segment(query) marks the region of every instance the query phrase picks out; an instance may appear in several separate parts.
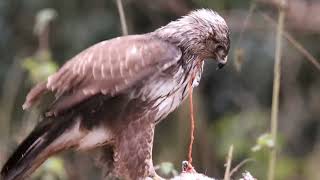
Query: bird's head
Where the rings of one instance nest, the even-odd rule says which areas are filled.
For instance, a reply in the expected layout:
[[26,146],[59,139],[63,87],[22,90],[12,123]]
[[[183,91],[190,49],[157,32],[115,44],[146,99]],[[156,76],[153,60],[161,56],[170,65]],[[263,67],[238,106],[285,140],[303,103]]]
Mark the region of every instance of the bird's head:
[[207,9],[202,9],[193,11],[187,15],[175,21],[173,21],[167,25],[155,31],[162,37],[164,37],[171,42],[176,44],[183,49],[186,54],[195,55],[198,59],[202,60],[213,59],[217,61],[218,67],[219,69],[223,67],[227,62],[227,57],[229,50],[230,46],[229,29],[224,19],[217,13],[211,10]]

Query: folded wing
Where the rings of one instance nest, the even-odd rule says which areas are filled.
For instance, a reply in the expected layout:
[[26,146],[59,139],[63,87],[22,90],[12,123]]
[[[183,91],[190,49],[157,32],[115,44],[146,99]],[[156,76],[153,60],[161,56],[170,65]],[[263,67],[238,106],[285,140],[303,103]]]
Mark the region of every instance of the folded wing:
[[181,52],[179,48],[167,42],[165,42],[148,34],[146,35],[137,35],[121,37],[101,42],[90,47],[77,55],[61,67],[59,71],[49,77],[47,82],[40,83],[31,90],[27,96],[26,101],[23,106],[24,109],[28,108],[34,104],[45,92],[49,91],[54,92],[56,96],[56,100],[54,104],[50,109],[51,112],[56,113],[67,109],[86,99],[99,93],[112,96],[116,95],[127,90],[138,82],[143,80],[152,74],[162,71],[176,63],[181,57]]

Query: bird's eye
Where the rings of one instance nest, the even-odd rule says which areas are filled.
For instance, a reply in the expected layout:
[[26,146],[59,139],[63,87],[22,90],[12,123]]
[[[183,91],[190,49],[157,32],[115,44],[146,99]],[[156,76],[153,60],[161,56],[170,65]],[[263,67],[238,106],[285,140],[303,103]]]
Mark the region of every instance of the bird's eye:
[[221,45],[217,45],[216,48],[217,53],[219,51],[223,51],[225,48]]
[[217,45],[215,50],[216,54],[217,54],[221,57],[223,57],[225,54],[225,47],[221,45]]

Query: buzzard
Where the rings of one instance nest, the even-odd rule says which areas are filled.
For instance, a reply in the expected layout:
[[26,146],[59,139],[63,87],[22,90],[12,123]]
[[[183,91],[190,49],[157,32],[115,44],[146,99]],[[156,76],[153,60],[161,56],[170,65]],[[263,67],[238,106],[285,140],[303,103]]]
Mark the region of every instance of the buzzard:
[[44,94],[54,94],[55,98],[50,102],[41,115],[41,120],[30,134],[20,145],[5,164],[1,172],[2,180],[8,180],[25,179],[51,155],[67,149],[86,150],[99,148],[103,154],[100,158],[108,174],[125,179],[145,179],[157,177],[152,162],[152,149],[155,125],[177,108],[188,95],[189,91],[188,85],[197,86],[200,79],[205,59],[215,59],[220,69],[226,63],[230,45],[229,30],[224,19],[215,12],[207,9],[199,9],[154,31],[146,34],[125,36],[100,42],[81,52],[67,62],[54,74],[48,77],[47,81],[38,84],[29,92],[23,105],[23,109],[29,109],[43,99]]

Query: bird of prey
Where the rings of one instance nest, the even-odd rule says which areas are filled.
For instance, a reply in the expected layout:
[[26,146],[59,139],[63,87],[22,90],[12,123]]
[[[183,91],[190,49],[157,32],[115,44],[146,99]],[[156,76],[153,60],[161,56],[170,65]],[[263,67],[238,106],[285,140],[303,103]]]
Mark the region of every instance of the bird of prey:
[[44,94],[55,94],[54,98],[42,113],[41,120],[30,134],[20,145],[5,164],[1,172],[2,180],[14,180],[26,178],[51,155],[67,149],[86,150],[100,148],[103,153],[101,157],[108,174],[130,180],[145,179],[157,177],[152,162],[152,151],[155,125],[176,109],[189,94],[189,85],[197,86],[201,76],[204,60],[209,59],[216,60],[219,68],[226,64],[230,45],[229,29],[224,19],[215,12],[208,9],[199,9],[152,32],[144,34],[124,36],[100,42],[83,51],[68,61],[54,74],[48,77],[47,81],[39,83],[28,93],[22,109],[29,109],[43,99]]

